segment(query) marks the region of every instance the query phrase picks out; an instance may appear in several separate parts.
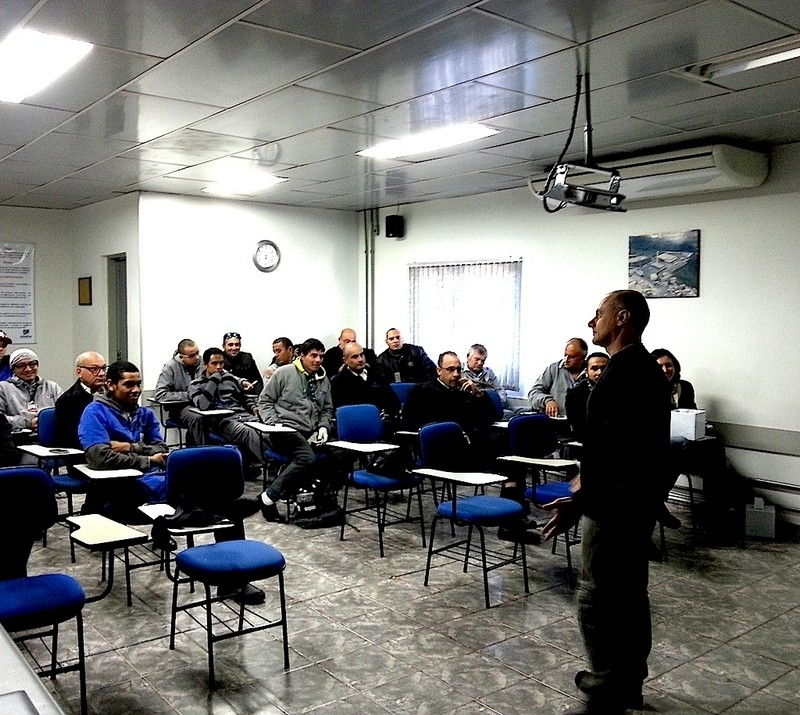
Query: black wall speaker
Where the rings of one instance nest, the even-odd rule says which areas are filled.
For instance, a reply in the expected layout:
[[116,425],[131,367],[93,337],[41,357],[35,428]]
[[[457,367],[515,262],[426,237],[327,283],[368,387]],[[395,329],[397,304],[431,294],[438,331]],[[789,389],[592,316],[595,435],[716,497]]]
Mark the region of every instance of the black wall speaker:
[[400,215],[387,215],[385,223],[386,225],[386,238],[404,238],[405,232],[405,226],[404,217]]

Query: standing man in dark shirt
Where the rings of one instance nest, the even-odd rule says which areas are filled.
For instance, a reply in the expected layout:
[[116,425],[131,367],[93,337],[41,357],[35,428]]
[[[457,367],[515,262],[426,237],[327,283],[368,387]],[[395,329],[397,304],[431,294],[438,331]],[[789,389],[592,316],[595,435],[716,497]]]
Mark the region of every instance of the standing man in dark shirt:
[[622,715],[627,708],[642,709],[642,691],[652,639],[648,589],[648,548],[661,498],[662,474],[668,455],[670,416],[668,389],[658,367],[640,341],[650,315],[645,298],[638,291],[624,290],[606,295],[588,325],[593,331],[593,343],[605,348],[611,357],[609,364],[589,397],[581,469],[574,495],[546,506],[555,513],[543,530],[547,539],[572,527],[583,514],[581,580],[577,595],[581,628],[592,671],[580,671],[575,678],[576,685],[589,696],[584,708],[572,712],[594,715]]
[[248,396],[258,397],[264,386],[262,375],[251,353],[241,350],[242,341],[241,336],[238,332],[227,332],[223,337],[223,347],[225,358],[225,370],[232,374],[239,379],[242,388]]
[[391,382],[423,382],[436,379],[437,373],[436,366],[422,347],[405,343],[399,330],[392,328],[386,334],[387,349],[377,357],[377,365]]
[[76,357],[76,382],[58,398],[55,405],[56,437],[59,446],[82,449],[78,435],[78,426],[84,410],[93,400],[96,393],[100,392],[105,387],[107,368],[104,357],[99,353],[92,351],[87,351]]

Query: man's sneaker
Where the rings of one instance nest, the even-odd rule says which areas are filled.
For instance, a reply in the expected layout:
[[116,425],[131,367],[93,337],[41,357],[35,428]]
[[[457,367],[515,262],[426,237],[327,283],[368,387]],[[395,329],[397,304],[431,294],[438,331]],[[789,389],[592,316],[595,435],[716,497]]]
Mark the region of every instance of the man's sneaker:
[[267,522],[276,523],[285,523],[285,519],[279,512],[277,504],[265,505],[262,500],[260,508],[262,515]]
[[241,588],[233,587],[219,586],[217,590],[217,596],[221,598],[231,598],[241,605],[258,605],[264,603],[265,599],[265,595],[264,591],[248,583],[242,592]]
[[525,528],[523,524],[513,528],[499,527],[497,533],[498,539],[516,543],[523,543],[527,545],[537,545],[541,544],[541,536]]

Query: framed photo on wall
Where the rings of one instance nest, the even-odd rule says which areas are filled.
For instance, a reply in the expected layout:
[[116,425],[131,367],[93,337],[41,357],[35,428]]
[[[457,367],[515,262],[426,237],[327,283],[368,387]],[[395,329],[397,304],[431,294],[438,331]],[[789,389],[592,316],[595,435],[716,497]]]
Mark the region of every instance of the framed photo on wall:
[[78,302],[79,306],[92,306],[92,277],[80,277],[78,280]]
[[629,236],[629,288],[640,291],[646,298],[676,298],[699,297],[700,233],[699,229],[678,232],[666,232],[633,236]]

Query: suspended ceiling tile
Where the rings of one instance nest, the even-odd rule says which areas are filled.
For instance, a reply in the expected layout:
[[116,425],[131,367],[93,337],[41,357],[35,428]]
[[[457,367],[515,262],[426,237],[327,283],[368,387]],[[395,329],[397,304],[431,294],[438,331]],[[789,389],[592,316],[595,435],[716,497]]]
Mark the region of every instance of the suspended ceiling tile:
[[470,11],[453,18],[448,22],[425,29],[398,42],[384,46],[301,83],[301,85],[384,104],[394,104],[476,78],[565,48],[567,43],[540,33],[523,29],[485,14]]
[[190,129],[184,129],[141,145],[125,154],[125,158],[138,158],[146,160],[188,166],[247,150],[257,145],[258,141]]
[[354,152],[331,159],[295,167],[284,171],[281,175],[293,178],[306,178],[318,181],[326,181],[369,173],[376,170],[379,163],[382,168],[393,166],[401,166],[404,162],[394,161],[372,161],[367,158],[358,156]]
[[27,162],[14,159],[7,159],[0,165],[0,169],[4,178],[9,180],[37,186],[62,178],[74,172],[76,167],[58,164],[52,161],[40,162]]
[[367,139],[363,135],[331,128],[324,128],[297,135],[269,145],[273,153],[274,160],[286,164],[299,165],[311,163],[350,154],[354,154],[368,145]]
[[74,173],[72,177],[93,181],[114,183],[120,186],[125,186],[149,179],[168,174],[176,169],[176,165],[119,157],[115,157]]
[[17,149],[16,146],[0,144],[0,159],[7,156]]
[[591,43],[591,65],[592,81],[601,86],[648,76],[708,60],[721,55],[784,37],[789,33],[788,28],[770,20],[755,15],[749,11],[724,0],[710,0],[695,6],[601,39]]
[[765,115],[778,114],[786,109],[786,97],[795,97],[799,98],[794,104],[795,108],[800,108],[800,78],[784,82],[753,88],[676,106],[672,106],[637,114],[641,119],[650,120],[677,127],[686,130],[694,130],[709,126],[722,125],[730,122],[750,119]]
[[740,4],[750,8],[754,11],[793,27],[796,30],[800,31],[800,4],[795,0],[736,0]]
[[38,0],[3,0],[0,4],[0,37],[4,37],[9,32],[14,29],[17,24],[20,23],[27,13],[37,4]]
[[639,24],[690,5],[696,4],[699,0],[614,0],[610,2],[588,2],[584,0],[537,0],[533,2],[520,2],[516,0],[491,0],[481,6],[482,10],[534,27],[577,42],[583,42]]
[[65,35],[97,44],[160,57],[167,57],[200,38],[255,4],[255,0],[193,0],[189,2],[169,0],[48,0],[26,27],[46,32]]
[[481,78],[482,83],[552,100],[575,96],[577,63],[574,50],[565,50],[546,57],[531,61]]
[[77,200],[93,196],[99,194],[107,194],[122,188],[117,182],[101,181],[103,182],[91,181],[87,181],[83,179],[70,177],[51,182],[32,193],[63,196]]
[[465,174],[507,165],[509,161],[507,157],[486,152],[475,152],[462,156],[453,156],[414,164],[401,167],[384,172],[388,179],[405,183],[409,181],[415,181],[441,177]]
[[260,166],[258,162],[253,160],[239,157],[225,157],[183,169],[174,171],[170,175],[171,177],[193,179],[208,182],[221,181],[240,172],[246,172],[261,168],[264,174],[283,175],[281,169],[288,166],[280,165]]
[[15,159],[22,161],[39,162],[53,162],[78,168],[82,168],[120,153],[136,145],[131,142],[124,142],[119,140],[88,137],[53,132],[32,143],[27,145],[14,155]]
[[295,86],[291,86],[247,103],[227,110],[215,116],[197,123],[195,128],[211,131],[221,131],[238,136],[273,141],[323,126],[377,109],[382,105]]
[[15,197],[4,202],[5,205],[12,205],[16,207],[41,208],[44,209],[59,209],[68,210],[76,208],[82,204],[72,198],[66,196],[49,194],[33,191],[28,193]]
[[146,142],[185,126],[219,111],[219,107],[191,103],[166,98],[123,91],[108,98],[90,110],[81,114],[59,128],[61,132],[89,136],[111,138],[141,142]]
[[48,87],[24,100],[25,104],[79,112],[114,91],[156,64],[155,58],[114,51],[96,47],[82,60],[61,77]]
[[252,25],[238,23],[228,27],[204,42],[173,58],[168,59],[129,88],[135,91],[205,104],[229,107],[253,98],[319,70],[350,55],[352,51],[313,41],[293,37]]
[[33,185],[9,181],[0,181],[0,202],[3,202],[30,191],[37,187]]
[[57,126],[71,117],[72,113],[65,111],[5,102],[0,102],[0,143],[8,145],[20,146],[38,137]]
[[197,181],[186,179],[173,178],[166,176],[146,180],[130,186],[130,190],[136,190],[185,195],[204,195],[200,192],[209,182]]
[[313,193],[332,195],[345,195],[360,192],[366,192],[381,188],[386,185],[386,180],[384,176],[376,174],[362,174],[332,181],[323,182],[304,188],[304,190]]
[[339,44],[365,49],[415,29],[420,26],[440,19],[473,3],[473,0],[412,0],[379,3],[374,0],[318,0],[313,3],[290,0],[273,0],[247,16],[246,21]]
[[405,102],[340,122],[335,127],[359,132],[373,138],[396,138],[431,129],[441,128],[452,124],[487,121],[496,116],[543,103],[543,99],[476,82],[468,82]]

